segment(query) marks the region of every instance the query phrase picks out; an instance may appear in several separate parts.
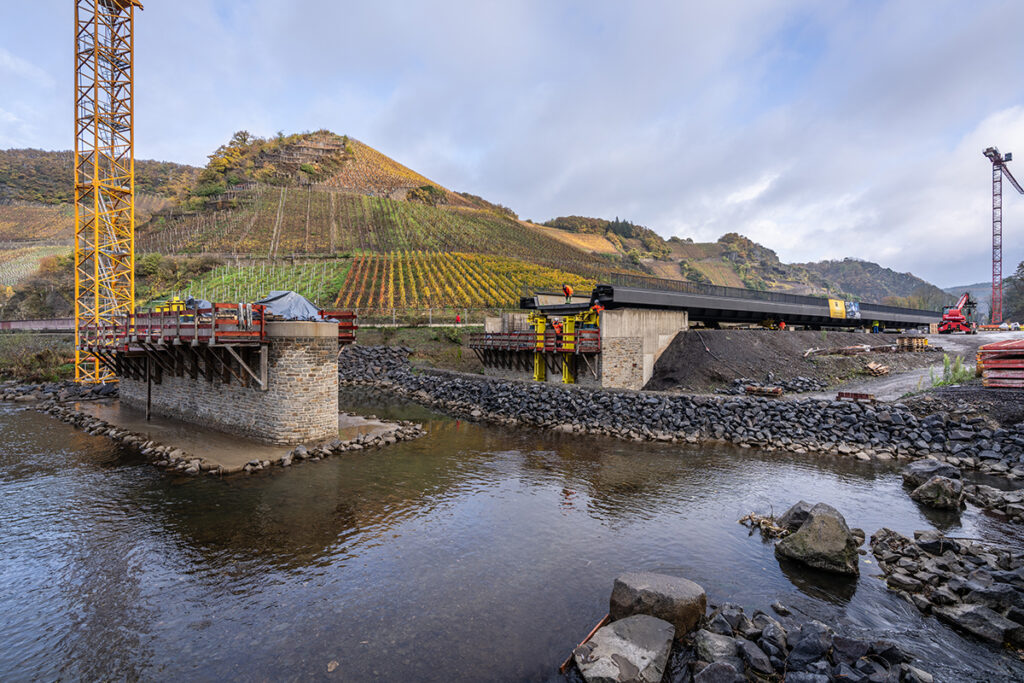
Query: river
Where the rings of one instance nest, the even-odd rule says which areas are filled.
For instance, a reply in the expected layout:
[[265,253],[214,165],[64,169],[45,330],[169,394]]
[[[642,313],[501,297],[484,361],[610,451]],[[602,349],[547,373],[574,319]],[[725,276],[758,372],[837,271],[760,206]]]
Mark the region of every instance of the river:
[[869,535],[884,525],[906,534],[935,525],[953,535],[1017,541],[1021,532],[971,508],[960,516],[926,514],[906,495],[894,466],[823,457],[629,442],[466,423],[362,392],[345,394],[344,408],[422,421],[429,433],[422,439],[249,476],[188,478],[165,474],[104,438],[88,436],[43,414],[0,404],[0,609],[4,647],[0,648],[0,680],[53,679],[208,680],[545,680],[606,611],[613,578],[624,570],[653,570],[685,576],[706,587],[710,602],[734,601],[750,612],[776,600],[856,636],[893,638],[904,644],[939,681],[1024,679],[1024,666],[994,649],[961,636],[886,591],[873,564],[863,564],[859,581],[837,580],[777,562],[770,546],[736,522],[747,512],[781,511],[798,499],[829,502]]

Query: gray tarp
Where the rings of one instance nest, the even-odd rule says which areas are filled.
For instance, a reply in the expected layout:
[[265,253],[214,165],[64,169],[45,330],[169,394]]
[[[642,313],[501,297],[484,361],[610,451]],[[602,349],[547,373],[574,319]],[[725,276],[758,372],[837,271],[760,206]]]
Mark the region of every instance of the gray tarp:
[[319,315],[319,309],[307,299],[301,295],[292,291],[272,291],[267,297],[254,303],[266,306],[268,313],[281,317],[286,320],[316,321],[323,320]]
[[189,296],[185,303],[186,310],[193,310],[210,309],[213,305],[208,301],[194,298]]

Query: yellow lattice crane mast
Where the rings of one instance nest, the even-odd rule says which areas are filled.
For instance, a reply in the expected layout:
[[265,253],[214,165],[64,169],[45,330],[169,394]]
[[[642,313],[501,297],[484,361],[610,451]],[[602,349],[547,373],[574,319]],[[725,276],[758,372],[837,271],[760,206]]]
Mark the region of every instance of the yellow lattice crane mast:
[[134,101],[134,9],[143,7],[138,0],[75,0],[75,274],[76,380],[87,384],[114,380],[113,372],[88,348],[106,343],[100,329],[134,312]]

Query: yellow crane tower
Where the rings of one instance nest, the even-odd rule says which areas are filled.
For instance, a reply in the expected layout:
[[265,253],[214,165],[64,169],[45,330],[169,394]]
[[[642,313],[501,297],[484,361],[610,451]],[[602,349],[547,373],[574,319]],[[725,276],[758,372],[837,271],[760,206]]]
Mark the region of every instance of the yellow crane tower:
[[74,172],[75,208],[75,277],[76,381],[86,384],[115,380],[113,373],[86,347],[105,343],[99,329],[134,312],[135,293],[134,270],[134,128],[133,124],[134,92],[134,9],[143,7],[138,0],[75,0],[75,149]]

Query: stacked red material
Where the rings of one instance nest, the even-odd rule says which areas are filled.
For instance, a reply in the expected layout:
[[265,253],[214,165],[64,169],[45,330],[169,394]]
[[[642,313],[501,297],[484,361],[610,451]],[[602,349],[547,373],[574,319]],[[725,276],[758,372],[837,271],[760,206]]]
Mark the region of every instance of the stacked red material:
[[1024,339],[1017,339],[992,343],[980,347],[977,353],[977,365],[982,374],[984,386],[991,387],[1024,388]]

